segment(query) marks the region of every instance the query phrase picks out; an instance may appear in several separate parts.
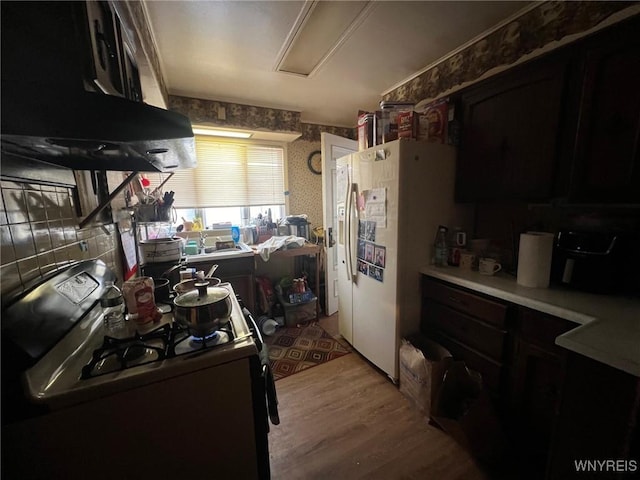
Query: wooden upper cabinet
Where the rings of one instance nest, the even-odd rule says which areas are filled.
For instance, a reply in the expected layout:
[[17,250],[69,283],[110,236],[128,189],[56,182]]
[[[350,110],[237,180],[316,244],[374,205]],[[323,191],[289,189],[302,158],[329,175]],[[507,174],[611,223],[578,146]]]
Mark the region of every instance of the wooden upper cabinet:
[[617,203],[640,203],[640,35],[640,19],[636,18],[613,30],[586,42],[583,54],[583,79],[575,142],[570,200],[576,202]]
[[456,200],[464,201],[519,199],[536,200],[551,197],[556,161],[566,65],[563,55],[517,68],[463,94],[461,101],[464,111],[464,123],[459,153],[456,186]]

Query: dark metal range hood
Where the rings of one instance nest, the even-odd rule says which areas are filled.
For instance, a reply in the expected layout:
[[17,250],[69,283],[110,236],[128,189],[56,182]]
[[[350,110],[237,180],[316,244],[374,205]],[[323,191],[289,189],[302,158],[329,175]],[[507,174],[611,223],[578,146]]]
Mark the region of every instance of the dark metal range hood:
[[74,92],[72,96],[50,96],[43,103],[37,100],[42,94],[24,97],[17,101],[7,97],[3,87],[1,152],[43,161],[77,170],[154,171],[164,172],[182,168],[191,168],[196,166],[193,132],[189,120],[180,114],[110,95],[84,91]]
[[1,144],[2,154],[42,161],[76,170],[169,171],[196,166],[193,132],[188,118],[178,113],[151,106],[142,102],[137,69],[118,17],[108,1],[89,2],[1,2],[2,13],[1,48],[2,73]]

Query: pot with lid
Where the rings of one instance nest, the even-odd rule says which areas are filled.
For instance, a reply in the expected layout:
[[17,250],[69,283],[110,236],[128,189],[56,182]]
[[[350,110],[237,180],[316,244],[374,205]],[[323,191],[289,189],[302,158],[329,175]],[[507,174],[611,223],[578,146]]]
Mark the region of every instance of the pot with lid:
[[229,292],[225,287],[210,286],[207,281],[195,283],[195,289],[178,295],[174,300],[174,317],[176,321],[185,326],[196,336],[204,337],[213,333],[218,330],[220,326],[228,322],[232,309],[232,303]]

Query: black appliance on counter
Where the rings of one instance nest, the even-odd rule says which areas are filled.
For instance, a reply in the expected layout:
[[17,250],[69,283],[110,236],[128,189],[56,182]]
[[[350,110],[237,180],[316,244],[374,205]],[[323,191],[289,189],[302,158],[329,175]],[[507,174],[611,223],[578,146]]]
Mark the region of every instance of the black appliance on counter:
[[559,232],[554,248],[552,266],[551,279],[554,283],[579,290],[595,293],[626,293],[631,292],[638,287],[637,271],[639,261],[631,234],[616,232],[578,231],[567,230]]
[[286,217],[286,224],[289,230],[289,235],[306,238],[306,241],[310,239],[309,231],[310,225],[306,218],[294,215]]
[[230,291],[232,314],[212,336],[197,337],[188,328],[173,321],[171,314],[165,314],[159,324],[137,325],[127,322],[128,333],[122,339],[105,336],[99,299],[105,289],[105,280],[114,280],[114,275],[101,260],[86,260],[59,271],[2,307],[2,478],[87,478],[101,479],[150,477],[163,478],[231,478],[270,479],[268,440],[269,422],[279,424],[275,383],[269,367],[267,351],[254,320],[228,282],[219,286]]

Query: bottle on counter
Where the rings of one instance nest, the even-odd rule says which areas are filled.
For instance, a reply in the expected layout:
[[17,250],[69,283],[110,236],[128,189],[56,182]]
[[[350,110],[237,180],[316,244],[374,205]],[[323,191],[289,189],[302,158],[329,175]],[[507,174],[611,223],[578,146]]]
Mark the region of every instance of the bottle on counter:
[[239,243],[240,239],[240,227],[235,225],[231,227],[231,233],[232,239],[236,245]]
[[439,225],[434,245],[435,249],[434,264],[437,266],[447,266],[449,253],[448,247],[447,234],[448,230],[446,226]]
[[100,304],[103,310],[103,318],[106,335],[116,338],[120,338],[126,336],[127,330],[125,323],[125,315],[124,317],[125,308],[124,299],[121,291],[111,280],[105,283],[106,289],[100,300]]

